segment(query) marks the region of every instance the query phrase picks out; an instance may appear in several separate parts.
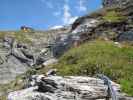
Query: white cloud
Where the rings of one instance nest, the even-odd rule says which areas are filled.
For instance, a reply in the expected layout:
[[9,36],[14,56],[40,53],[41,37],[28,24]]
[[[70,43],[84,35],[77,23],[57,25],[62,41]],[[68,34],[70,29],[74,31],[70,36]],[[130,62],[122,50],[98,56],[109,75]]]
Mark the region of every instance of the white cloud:
[[65,1],[64,4],[63,8],[62,5],[57,4],[59,5],[55,4],[57,5],[53,4],[52,3],[52,2],[48,0],[41,0],[41,3],[42,1],[45,5],[46,6],[49,8],[54,9],[55,5],[56,6],[55,11],[52,12],[55,17],[63,17],[61,18],[63,22],[62,24],[65,25],[71,24],[79,17],[77,16],[72,16],[71,11],[70,13],[71,10],[69,4],[70,0],[63,0]]
[[49,29],[56,29],[63,28],[63,26],[59,25],[55,26],[54,26]]
[[63,20],[64,24],[67,24],[69,21],[71,17],[71,13],[69,11],[70,9],[68,5],[66,3],[64,6],[64,13]]
[[87,7],[85,6],[86,0],[79,0],[79,7],[78,8],[80,12],[86,12],[87,11]]
[[69,23],[67,24],[71,24],[79,17],[77,16],[73,16],[75,17],[72,17],[69,19]]
[[75,17],[72,16],[70,12],[70,8],[68,4],[67,5],[67,1],[64,5],[63,11],[64,9],[63,16],[63,23],[66,24],[71,24],[77,19],[76,15]]

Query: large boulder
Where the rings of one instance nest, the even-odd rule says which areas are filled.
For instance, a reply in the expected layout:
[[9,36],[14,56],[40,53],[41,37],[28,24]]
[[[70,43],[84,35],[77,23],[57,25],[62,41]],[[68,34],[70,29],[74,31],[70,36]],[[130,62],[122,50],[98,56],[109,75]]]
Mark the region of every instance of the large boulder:
[[[46,76],[48,77],[41,75],[36,75],[31,78],[30,87],[26,89],[9,93],[8,98],[8,100],[46,100],[76,100],[74,99],[83,100],[87,100],[105,99],[108,94],[108,87],[105,83],[104,85],[104,81],[100,79],[91,77],[75,76],[68,76],[64,77],[60,76]],[[113,83],[111,83],[114,88],[114,90],[118,92],[120,90],[120,86],[119,85],[112,82]]]

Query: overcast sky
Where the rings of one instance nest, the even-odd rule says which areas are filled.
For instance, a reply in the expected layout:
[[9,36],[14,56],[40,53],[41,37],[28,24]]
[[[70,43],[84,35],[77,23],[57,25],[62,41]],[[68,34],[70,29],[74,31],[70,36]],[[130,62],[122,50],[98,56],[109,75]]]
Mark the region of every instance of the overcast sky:
[[42,30],[47,29],[54,26],[71,24],[77,17],[81,16],[96,10],[97,8],[98,10],[101,6],[101,0],[0,0],[0,30],[15,30],[19,29],[20,26],[25,25],[31,27],[32,27],[38,30]]

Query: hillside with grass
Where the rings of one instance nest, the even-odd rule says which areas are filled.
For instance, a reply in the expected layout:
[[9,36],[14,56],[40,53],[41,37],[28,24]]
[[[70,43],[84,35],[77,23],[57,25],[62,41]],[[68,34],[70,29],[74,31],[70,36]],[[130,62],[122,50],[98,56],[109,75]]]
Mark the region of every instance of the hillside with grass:
[[58,70],[58,74],[66,76],[67,75],[87,75],[92,76],[98,74],[104,74],[106,75],[116,82],[120,83],[124,92],[128,93],[129,95],[133,96],[133,74],[133,47],[125,44],[122,44],[118,45],[111,41],[105,41],[98,40],[89,42],[83,44],[76,48],[72,48],[61,57],[58,64],[56,65],[55,65]]

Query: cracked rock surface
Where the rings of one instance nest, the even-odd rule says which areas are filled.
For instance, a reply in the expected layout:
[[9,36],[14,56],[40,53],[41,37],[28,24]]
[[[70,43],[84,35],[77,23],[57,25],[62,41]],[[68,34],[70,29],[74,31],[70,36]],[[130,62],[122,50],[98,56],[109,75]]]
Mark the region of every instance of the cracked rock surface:
[[[100,79],[91,77],[75,76],[69,76],[65,77],[59,76],[48,76],[48,77],[41,75],[34,75],[36,76],[32,76],[29,86],[31,86],[26,89],[24,89],[22,90],[9,93],[8,98],[8,100],[92,100],[105,99],[108,93],[107,90],[108,90],[108,86],[104,84],[104,81]],[[117,93],[120,89],[120,87],[119,85],[112,82],[112,85]]]

